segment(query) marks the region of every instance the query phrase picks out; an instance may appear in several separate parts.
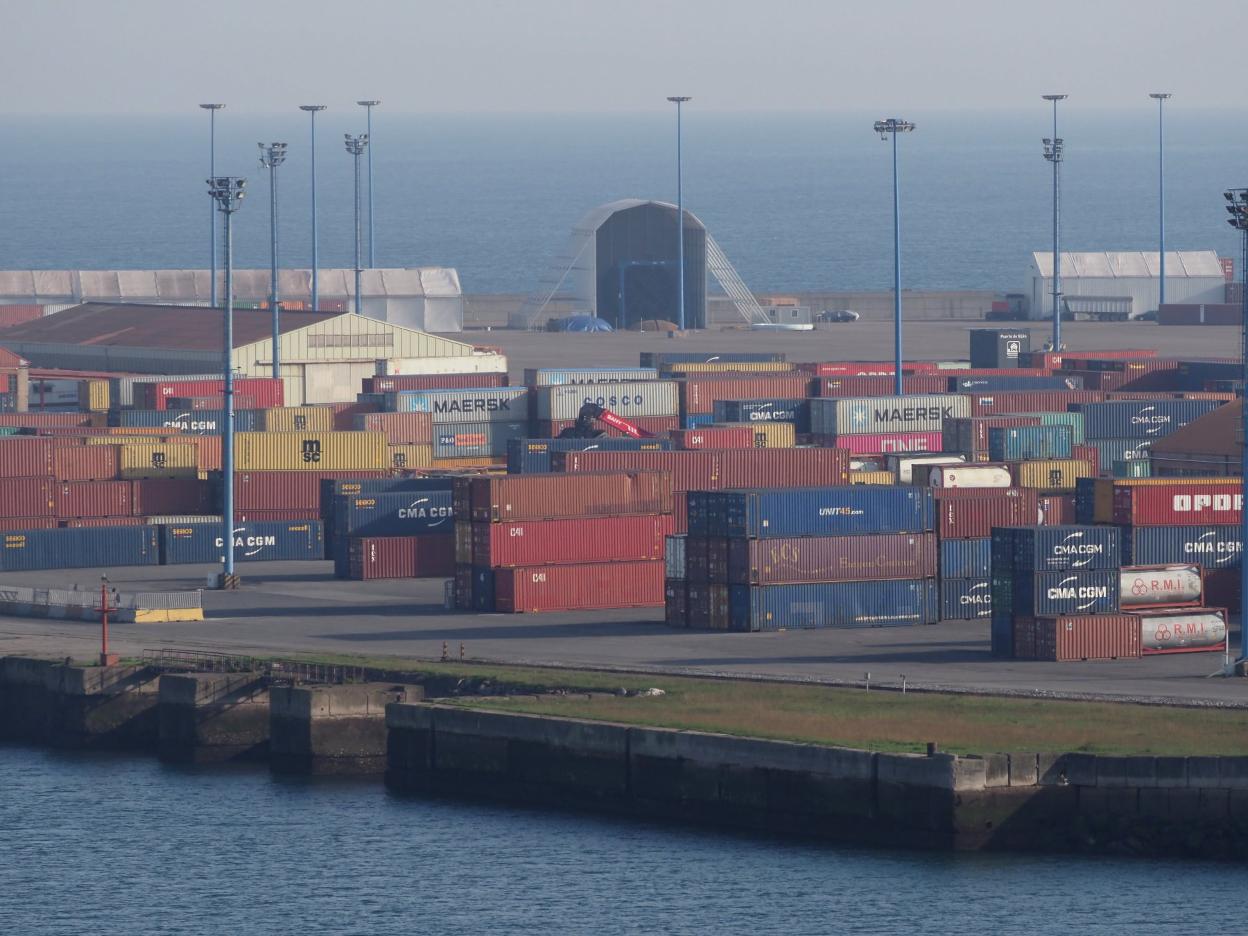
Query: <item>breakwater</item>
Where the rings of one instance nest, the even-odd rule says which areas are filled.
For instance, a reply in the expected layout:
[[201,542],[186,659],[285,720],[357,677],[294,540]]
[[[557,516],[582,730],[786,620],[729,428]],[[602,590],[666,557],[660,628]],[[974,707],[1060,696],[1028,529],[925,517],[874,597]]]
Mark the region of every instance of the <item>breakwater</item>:
[[158,673],[141,667],[84,667],[11,657],[0,659],[0,740],[65,747],[129,749],[179,761],[267,760],[276,771],[380,775],[395,792],[473,797],[599,811],[654,820],[689,822],[825,841],[945,850],[1016,850],[1234,859],[1248,858],[1248,757],[1103,756],[1077,753],[1008,752],[979,755],[885,753],[707,733],[501,712],[423,701],[425,687],[415,684],[271,685],[251,674]]

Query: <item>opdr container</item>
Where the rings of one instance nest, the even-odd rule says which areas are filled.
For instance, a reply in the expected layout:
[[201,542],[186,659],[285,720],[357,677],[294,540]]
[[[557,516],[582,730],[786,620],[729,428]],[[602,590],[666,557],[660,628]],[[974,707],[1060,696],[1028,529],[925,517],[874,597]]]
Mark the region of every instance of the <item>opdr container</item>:
[[211,513],[221,507],[210,483],[197,480],[183,479],[145,479],[131,482],[133,510],[136,516],[165,515],[199,515]]
[[1123,610],[1156,607],[1168,607],[1200,604],[1203,592],[1203,573],[1200,565],[1188,564],[1170,564],[1172,565],[1125,567],[1120,571],[1120,604]]
[[[300,522],[278,522],[236,523],[233,532],[234,561],[319,560],[325,556],[321,523],[316,521]],[[214,563],[222,561],[225,547],[220,524],[165,525],[158,528],[161,532],[161,564]]]
[[386,437],[381,432],[335,432],[313,433],[283,432],[277,433],[241,432],[236,435],[236,469],[241,470],[320,470],[381,469],[387,467]]
[[1242,483],[1238,478],[1215,481],[1200,479],[1193,481],[1178,479],[1155,479],[1167,483],[1117,487],[1113,489],[1112,523],[1133,525],[1183,525],[1204,524],[1225,525],[1242,523]]
[[1143,655],[1200,651],[1220,651],[1225,649],[1228,636],[1227,612],[1223,609],[1197,608],[1186,609],[1141,611],[1135,615],[1139,622],[1138,630]]
[[1135,659],[1141,655],[1141,630],[1137,616],[1122,614],[1077,614],[1058,617],[1039,617],[1034,622],[1034,659],[1058,662],[1112,659]]
[[933,529],[934,517],[932,496],[926,488],[870,486],[838,486],[834,487],[724,492],[727,535],[761,538],[801,536],[830,536],[859,533],[902,532],[925,532]]
[[812,399],[811,404],[811,432],[833,435],[845,435],[859,433],[925,432],[940,433],[943,420],[969,416],[969,397],[947,394],[929,395],[831,399]]
[[1038,617],[1068,614],[1095,614],[1116,612],[1119,608],[1119,584],[1117,570],[1089,571],[1039,572],[1033,574],[1015,570],[1012,594],[1012,608],[1015,613]]
[[726,581],[736,584],[774,584],[928,578],[937,574],[936,537],[931,533],[915,534],[793,537],[759,540],[736,538],[722,541],[727,545]]
[[975,578],[952,578],[942,577],[940,581],[941,607],[941,620],[968,620],[992,617],[992,601],[990,581],[987,576]]
[[939,619],[939,603],[935,579],[754,586],[734,585],[729,587],[729,605],[731,629],[743,631],[769,631],[785,629],[832,627],[893,626],[933,623]]
[[500,567],[596,562],[653,560],[664,558],[664,539],[673,531],[671,514],[472,524],[472,563],[479,566]]
[[1013,558],[1015,570],[1042,571],[1079,570],[1083,571],[1117,569],[1123,565],[1122,533],[1119,527],[1083,526],[1049,526],[1015,529],[1013,536]]
[[433,424],[494,421],[511,422],[527,419],[529,414],[529,390],[525,387],[503,387],[499,388],[472,388],[418,391],[402,391],[386,394],[386,410],[396,412],[424,412],[432,414]]
[[494,570],[494,610],[505,613],[656,606],[664,606],[664,562],[660,561],[592,563],[525,567]]
[[942,539],[939,548],[939,573],[942,578],[968,579],[973,578],[987,578],[990,572],[991,550],[991,537],[981,537],[973,539]]
[[1133,565],[1154,565],[1178,563],[1197,563],[1206,569],[1239,568],[1242,552],[1241,528],[1237,525],[1218,525],[1214,526],[1156,526],[1124,527],[1124,562]]
[[1009,428],[992,428],[988,430],[989,439],[988,454],[991,461],[1014,461],[1038,459],[1070,459],[1074,433],[1068,425]]

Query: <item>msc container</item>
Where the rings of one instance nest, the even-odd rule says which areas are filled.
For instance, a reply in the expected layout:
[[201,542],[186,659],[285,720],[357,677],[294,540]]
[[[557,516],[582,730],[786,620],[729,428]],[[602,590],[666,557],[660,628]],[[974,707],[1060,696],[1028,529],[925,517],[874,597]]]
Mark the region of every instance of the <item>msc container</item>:
[[343,545],[343,540],[350,536],[412,536],[433,533],[453,533],[454,518],[451,491],[426,490],[382,493],[339,497],[333,508],[333,539],[336,547]]
[[1076,411],[1083,412],[1087,439],[1138,439],[1163,437],[1192,422],[1220,405],[1217,401],[1203,400],[1148,400],[1144,401],[1121,401],[1081,404]]
[[327,406],[302,406],[260,409],[261,429],[270,432],[312,432],[331,431],[335,428],[334,411]]
[[795,424],[786,422],[757,422],[747,424],[743,423],[731,424],[712,423],[704,429],[733,429],[748,428],[752,435],[752,446],[758,448],[791,448],[795,446],[796,442]]
[[431,444],[433,439],[433,426],[431,413],[404,413],[380,412],[357,414],[353,417],[352,427],[358,431],[380,432],[384,433],[389,444]]
[[827,487],[723,492],[726,534],[734,537],[769,538],[804,536],[833,536],[858,533],[927,532],[934,528],[933,502],[929,491],[924,488],[871,486],[837,486]]
[[722,540],[727,546],[726,581],[735,584],[780,584],[929,578],[937,574],[936,537],[931,533],[915,534],[793,537],[760,540],[737,538]]
[[1014,428],[1044,424],[1042,419],[1035,414],[956,418],[943,422],[942,427],[942,438],[941,451],[969,453],[988,451],[988,429],[993,428]]
[[566,565],[546,565],[494,570],[494,610],[507,613],[664,606],[664,562],[659,561],[589,563]]
[[536,419],[552,421],[576,418],[585,403],[595,403],[627,419],[631,416],[679,416],[677,385],[674,381],[649,380],[645,381],[603,383],[537,387],[533,390],[534,412]]
[[380,394],[408,390],[424,390],[462,388],[503,387],[507,385],[507,373],[474,372],[469,373],[380,375],[364,378],[362,382],[363,392],[369,394]]
[[433,424],[494,421],[512,422],[527,419],[529,415],[529,390],[525,387],[481,387],[456,389],[417,391],[401,391],[386,394],[386,410],[396,412],[418,412],[431,413]]
[[928,485],[934,488],[967,488],[992,489],[1011,488],[1012,479],[1008,466],[976,464],[960,466],[934,466],[928,473]]
[[[977,539],[990,536],[996,527],[1013,527],[1037,524],[1039,520],[1035,496],[1032,492],[1013,489],[989,489],[995,493],[975,497],[939,498],[936,502],[936,525],[941,539]],[[968,494],[977,492],[973,489],[966,489]]]
[[126,481],[88,481],[56,484],[52,487],[55,515],[60,519],[94,517],[127,517],[133,515],[132,484]]
[[740,376],[714,375],[691,376],[682,381],[679,388],[682,417],[692,414],[713,414],[715,400],[798,399],[809,396],[812,382],[810,377],[799,374]]
[[385,435],[379,432],[268,433],[264,432],[241,432],[236,434],[236,470],[323,470],[380,469],[388,467]]
[[595,562],[654,560],[664,558],[664,540],[672,531],[672,515],[666,514],[492,523],[473,523],[472,528],[472,563],[477,566],[510,567]]
[[509,474],[547,472],[551,471],[550,456],[554,451],[579,451],[596,450],[619,451],[648,451],[671,450],[672,442],[667,439],[640,439],[600,437],[592,439],[551,438],[547,439],[512,439],[507,442],[507,468]]
[[455,573],[453,536],[444,534],[426,536],[353,538],[349,541],[347,566],[344,577],[354,580],[366,580],[390,578],[447,578]]
[[1123,549],[1125,565],[1157,565],[1181,563],[1196,563],[1208,570],[1239,567],[1242,553],[1241,527],[1237,525],[1219,525],[1215,526],[1157,526],[1123,527],[1124,540]]
[[389,465],[396,469],[404,469],[427,468],[433,466],[433,445],[387,445]]
[[885,462],[889,471],[895,474],[899,483],[906,484],[924,483],[926,475],[920,480],[921,472],[928,466],[936,467],[962,464],[965,460],[963,455],[909,455],[889,454]]
[[1229,630],[1226,609],[1187,608],[1143,611],[1136,612],[1135,617],[1138,621],[1138,632],[1141,642],[1141,651],[1145,655],[1182,652],[1221,651],[1226,648]]
[[804,399],[726,400],[714,400],[712,411],[716,422],[740,423],[773,422],[793,423],[797,432],[810,432],[810,409],[809,400]]
[[670,435],[677,450],[719,449],[726,448],[750,448],[755,446],[755,439],[752,427],[743,425],[742,427],[722,428],[709,427],[704,429],[690,430],[678,430]]
[[1152,525],[1171,525],[1175,526],[1199,524],[1225,525],[1242,523],[1242,482],[1239,478],[1220,480],[1157,479],[1164,483],[1116,487],[1112,491],[1112,523],[1137,526]]
[[1117,569],[1123,565],[1123,540],[1121,528],[1115,527],[1087,526],[1048,526],[1015,529],[1013,536],[1014,568],[1020,571],[1098,570]]
[[843,484],[847,477],[848,453],[838,449],[793,448],[789,449],[757,449],[654,452],[602,452],[556,453],[552,458],[552,467],[557,472],[643,470],[669,472],[673,491],[706,490],[765,486],[786,487]]
[[[323,530],[320,521],[297,522],[236,522],[233,533],[233,557],[235,561],[319,560],[324,558]],[[186,525],[168,525],[152,529],[160,529],[160,564],[213,563],[223,562],[225,546],[220,524],[190,524]]]
[[941,432],[943,420],[969,416],[969,397],[947,394],[935,394],[924,396],[886,396],[866,398],[811,399],[811,432],[831,435],[846,435],[860,433]]
[[193,444],[128,443],[118,446],[118,476],[123,479],[171,478],[196,478],[199,469],[198,448]]
[[991,584],[989,578],[985,575],[980,577],[952,578],[942,577],[940,581],[941,620],[969,620],[992,617],[992,603]]
[[850,484],[877,485],[894,485],[898,479],[889,471],[874,471],[856,470],[849,472],[848,480]]
[[1094,475],[1090,461],[1075,459],[1053,459],[1018,463],[1013,469],[1016,483],[1019,487],[1050,491],[1075,491],[1077,479]]
[[1012,611],[1028,616],[1043,617],[1067,614],[1096,614],[1117,612],[1119,608],[1119,583],[1117,570],[1046,572],[1029,573],[1016,570],[1013,577]]
[[1124,614],[1078,614],[1055,617],[1039,617],[1034,622],[1034,659],[1057,662],[1115,659],[1135,659],[1141,655],[1140,627],[1137,616]]
[[939,548],[939,573],[942,578],[987,578],[990,573],[991,553],[991,537],[981,537],[973,539],[942,539]]
[[74,446],[56,448],[51,455],[51,477],[59,482],[102,480],[117,479],[119,471],[119,456],[117,446]]
[[821,434],[816,437],[819,444],[844,450],[852,454],[875,455],[905,452],[941,452],[942,434],[938,432],[897,432],[895,433],[868,433],[844,435]]
[[1008,428],[992,428],[988,429],[989,441],[988,452],[990,460],[999,462],[1046,459],[1067,459],[1071,457],[1073,434],[1069,425]]
[[1120,605],[1125,610],[1155,607],[1169,607],[1201,604],[1203,593],[1203,572],[1201,566],[1192,564],[1173,564],[1169,565],[1125,567],[1120,572]]
[[97,528],[72,528],[16,531],[3,534],[3,549],[0,553],[0,571],[29,571],[33,570],[144,565],[156,565],[159,559],[159,528],[146,526],[113,526]]
[[525,369],[524,374],[524,385],[534,387],[629,382],[656,380],[658,376],[658,369],[650,367],[639,367],[635,368],[555,368]]
[[453,458],[476,458],[506,455],[508,443],[512,440],[524,439],[529,425],[525,421],[513,422],[492,421],[471,423],[440,423],[435,426],[433,437],[433,457],[438,459]]
[[729,585],[730,629],[741,631],[770,631],[787,629],[833,627],[876,627],[935,623],[939,618],[939,601],[935,579],[751,586],[745,585]]
[[686,551],[687,535],[668,535],[665,539],[665,548],[664,552],[665,564],[665,577],[669,582],[676,580],[684,582],[686,575]]
[[[223,431],[225,413],[221,411],[124,410],[115,415],[120,427],[140,427],[145,428],[160,427],[174,429],[182,433],[197,435],[220,435]],[[258,431],[261,427],[257,410],[235,410],[235,432]]]
[[475,478],[469,482],[471,518],[474,522],[492,522],[570,518],[626,514],[663,514],[672,512],[672,484],[670,474],[654,471],[606,471],[573,474],[527,475]]

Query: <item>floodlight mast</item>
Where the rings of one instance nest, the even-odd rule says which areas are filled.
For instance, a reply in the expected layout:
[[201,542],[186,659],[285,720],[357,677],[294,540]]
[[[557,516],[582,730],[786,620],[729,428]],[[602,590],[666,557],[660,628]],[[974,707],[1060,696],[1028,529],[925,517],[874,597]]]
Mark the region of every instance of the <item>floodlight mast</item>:
[[[1225,190],[1226,209],[1229,215],[1228,224],[1241,233],[1241,380],[1248,376],[1248,189],[1241,188]],[[1241,398],[1240,444],[1241,448],[1241,544],[1248,541],[1248,510],[1242,508],[1248,507],[1248,459],[1248,401]],[[1248,626],[1244,626],[1247,607],[1242,596],[1248,595],[1248,561],[1240,561],[1241,616],[1241,639],[1239,655],[1239,661],[1248,660]]]
[[915,128],[914,123],[898,118],[888,118],[874,123],[874,129],[882,141],[888,141],[891,136],[892,150],[893,215],[894,251],[894,338],[895,348],[894,363],[895,367],[894,382],[895,395],[903,395],[904,382],[903,373],[901,279],[899,221],[899,195],[897,138],[900,133],[912,132]]
[[1044,151],[1044,158],[1053,165],[1053,184],[1052,207],[1053,215],[1053,274],[1052,299],[1054,320],[1052,339],[1052,351],[1059,354],[1063,349],[1061,339],[1061,305],[1060,208],[1060,166],[1063,159],[1064,142],[1057,134],[1057,103],[1068,98],[1067,94],[1044,94],[1041,98],[1052,103],[1053,121],[1053,137],[1043,139]]
[[346,151],[354,157],[354,206],[355,240],[354,293],[354,313],[362,314],[361,282],[362,278],[361,239],[361,178],[360,165],[361,157],[368,148],[369,138],[367,134],[354,136],[344,133]]
[[272,324],[272,376],[275,380],[281,377],[280,364],[280,300],[278,270],[278,220],[277,169],[284,161],[286,157],[287,143],[258,143],[261,152],[260,166],[269,170],[270,194],[271,279],[269,300]]

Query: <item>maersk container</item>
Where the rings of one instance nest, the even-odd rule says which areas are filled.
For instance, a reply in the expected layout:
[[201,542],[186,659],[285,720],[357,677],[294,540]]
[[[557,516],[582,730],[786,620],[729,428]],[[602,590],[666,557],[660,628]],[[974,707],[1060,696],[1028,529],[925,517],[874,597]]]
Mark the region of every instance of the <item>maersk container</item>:
[[990,575],[991,561],[991,545],[992,541],[989,536],[972,539],[945,539],[940,542],[939,551],[939,573],[942,578],[986,578]]
[[858,485],[815,488],[801,488],[724,492],[726,534],[735,537],[768,538],[798,536],[830,536],[859,533],[926,532],[934,529],[934,508],[930,491],[926,488],[871,486]]
[[1083,444],[1086,440],[1084,416],[1083,412],[1073,412],[1069,411],[1055,412],[1032,412],[1012,414],[1017,417],[1038,419],[1040,425],[1048,426],[1065,425],[1071,427],[1073,444]]
[[157,565],[160,555],[159,544],[160,528],[148,526],[113,526],[16,531],[3,533],[3,549],[0,553],[0,571],[31,571],[35,570],[144,565]]
[[924,579],[780,585],[729,585],[729,612],[731,629],[739,631],[772,631],[788,629],[834,627],[877,627],[936,623],[939,618],[939,598],[935,579]]
[[433,457],[438,459],[447,458],[505,456],[510,441],[523,439],[527,433],[528,425],[526,421],[510,422],[493,421],[470,423],[440,423],[433,427]]
[[1035,617],[1068,614],[1089,614],[1112,613],[1119,611],[1119,580],[1117,570],[1045,572],[1028,573],[1015,570],[1012,593],[1012,608],[1015,614]]
[[1242,551],[1241,527],[1237,525],[1216,525],[1212,526],[1154,526],[1124,527],[1124,565],[1159,565],[1179,563],[1195,563],[1208,570],[1239,567]]
[[[319,560],[324,558],[323,527],[319,521],[238,523],[233,530],[233,556],[235,561]],[[161,564],[214,563],[223,561],[225,548],[220,524],[189,524],[161,526]]]
[[1182,652],[1221,651],[1226,648],[1229,632],[1226,609],[1184,608],[1136,612],[1135,616],[1139,622],[1141,652],[1145,655]]
[[525,369],[524,374],[524,384],[530,387],[540,387],[644,381],[658,379],[657,368],[643,367],[635,368],[555,368]]
[[968,620],[992,617],[992,602],[991,583],[987,576],[975,578],[952,578],[942,577],[940,581],[941,607],[941,620]]
[[845,435],[858,433],[941,432],[943,420],[970,416],[970,397],[948,394],[912,396],[889,396],[865,398],[811,399],[811,432],[832,435]]
[[1071,570],[1083,571],[1116,569],[1124,565],[1122,528],[1109,526],[1050,526],[1015,529],[1013,536],[1014,550],[1014,568],[1018,571],[1048,571]]
[[988,429],[989,441],[988,452],[990,460],[998,462],[1038,459],[1070,459],[1073,442],[1073,433],[1069,425],[1010,428],[992,428]]
[[552,420],[575,419],[585,403],[595,403],[627,419],[631,416],[670,416],[680,414],[676,382],[665,380],[647,380],[627,382],[606,382],[589,385],[543,386],[534,389],[534,415],[539,420]]
[[1088,439],[1139,439],[1162,438],[1187,425],[1220,405],[1218,401],[1202,400],[1146,400],[1078,404],[1077,411],[1083,413],[1085,420],[1085,432]]
[[764,400],[715,400],[713,406],[714,422],[744,423],[767,422],[786,422],[794,424],[797,432],[805,433],[810,431],[810,405],[808,399],[768,399]]
[[644,439],[599,437],[590,439],[557,438],[547,439],[509,439],[507,443],[507,469],[509,474],[519,474],[551,471],[551,454],[555,452],[578,451],[664,451],[673,449],[670,439]]
[[970,375],[962,377],[948,377],[948,391],[954,393],[982,393],[1002,391],[1080,390],[1084,385],[1083,378],[1075,376],[1033,376]]
[[686,545],[688,537],[684,534],[668,535],[665,539],[665,548],[664,552],[665,564],[665,578],[670,581],[684,581],[686,577]]
[[1170,565],[1124,567],[1120,572],[1120,604],[1124,610],[1147,608],[1199,605],[1203,594],[1203,574],[1201,566],[1194,564],[1172,564]]
[[432,414],[434,424],[490,421],[511,422],[528,419],[530,390],[525,387],[502,387],[498,388],[471,388],[418,391],[402,391],[386,394],[385,410],[396,412],[424,412]]
[[[937,541],[934,533],[893,534],[775,538],[762,540],[713,538],[709,546],[710,580],[741,584],[783,584],[929,578],[937,575]],[[717,572],[716,548],[727,551],[722,578]]]

